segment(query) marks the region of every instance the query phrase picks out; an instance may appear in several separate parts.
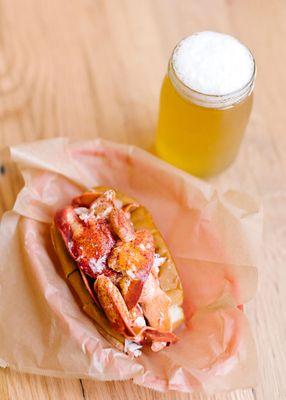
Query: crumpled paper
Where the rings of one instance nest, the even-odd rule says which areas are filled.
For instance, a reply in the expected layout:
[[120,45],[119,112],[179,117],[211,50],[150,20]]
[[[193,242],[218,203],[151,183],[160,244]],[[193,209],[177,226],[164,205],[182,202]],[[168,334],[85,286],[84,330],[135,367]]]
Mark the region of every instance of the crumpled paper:
[[[0,364],[22,372],[61,377],[91,378],[101,380],[124,380],[132,378],[134,383],[160,391],[173,390],[210,393],[252,386],[256,383],[256,360],[255,347],[246,316],[237,306],[248,302],[255,293],[257,281],[257,265],[260,253],[261,213],[254,200],[247,195],[233,191],[220,194],[206,183],[177,169],[136,147],[99,140],[74,142],[62,138],[19,145],[10,149],[10,160],[17,164],[25,182],[12,210],[3,215],[0,230]],[[91,320],[80,309],[69,287],[60,274],[49,236],[49,226],[56,210],[64,206],[84,190],[96,185],[112,186],[136,198],[150,210],[174,257],[183,284],[186,325],[178,331],[179,342],[156,354],[146,349],[140,358],[133,359],[111,347],[97,331]]]

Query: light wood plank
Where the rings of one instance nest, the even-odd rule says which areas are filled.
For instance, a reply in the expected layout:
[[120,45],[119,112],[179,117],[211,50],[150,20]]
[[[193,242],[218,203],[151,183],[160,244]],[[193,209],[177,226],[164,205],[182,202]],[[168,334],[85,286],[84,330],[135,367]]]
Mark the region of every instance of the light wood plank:
[[36,376],[25,374],[21,374],[11,371],[6,371],[6,376],[8,384],[9,399],[13,400],[34,399],[48,400],[59,399],[80,400],[84,399],[83,392],[83,388],[80,380],[58,379]]

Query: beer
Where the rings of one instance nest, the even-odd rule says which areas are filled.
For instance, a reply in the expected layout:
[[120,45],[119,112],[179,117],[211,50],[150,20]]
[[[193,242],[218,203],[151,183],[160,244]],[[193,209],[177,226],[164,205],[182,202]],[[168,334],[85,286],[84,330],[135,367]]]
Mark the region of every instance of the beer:
[[235,159],[248,121],[252,106],[252,92],[255,75],[255,65],[254,60],[249,50],[238,41],[230,36],[214,32],[202,32],[184,39],[175,49],[169,63],[168,73],[163,82],[161,94],[159,118],[156,139],[156,147],[158,155],[173,164],[195,175],[202,176],[210,176],[223,170]]

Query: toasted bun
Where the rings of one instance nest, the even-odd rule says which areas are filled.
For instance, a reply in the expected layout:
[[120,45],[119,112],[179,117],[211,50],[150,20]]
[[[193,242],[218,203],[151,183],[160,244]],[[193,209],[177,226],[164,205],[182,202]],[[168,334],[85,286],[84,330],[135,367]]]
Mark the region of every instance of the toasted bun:
[[[83,310],[95,323],[98,330],[107,341],[120,350],[124,351],[124,337],[116,332],[111,326],[103,311],[92,300],[83,282],[79,271],[75,263],[68,253],[64,242],[60,234],[54,224],[51,225],[51,238],[63,272],[65,277],[72,287]],[[172,323],[172,330],[176,329],[184,320],[184,315],[182,307],[183,297],[183,292],[180,280],[173,260],[166,244],[162,236],[156,227],[149,212],[145,207],[141,205],[131,212],[131,217],[135,230],[144,228],[149,230],[153,235],[156,252],[161,256],[166,258],[166,262],[160,267],[159,278],[160,286],[169,296],[172,302],[170,312]],[[129,197],[115,190],[117,199],[124,205],[136,202],[134,198]],[[111,189],[107,187],[96,187],[92,190],[100,194]]]
[[66,249],[65,244],[60,234],[54,224],[51,225],[51,236],[53,244],[65,277],[73,289],[76,295],[81,307],[86,314],[94,321],[98,331],[113,345],[117,348],[122,351],[124,350],[124,337],[111,328],[110,324],[103,311],[94,303],[83,282],[79,271],[75,263],[70,256]]

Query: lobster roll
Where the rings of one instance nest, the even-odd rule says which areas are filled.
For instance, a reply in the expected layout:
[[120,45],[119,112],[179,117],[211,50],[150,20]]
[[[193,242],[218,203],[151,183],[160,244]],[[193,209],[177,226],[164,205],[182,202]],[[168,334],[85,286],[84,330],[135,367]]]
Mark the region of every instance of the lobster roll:
[[173,260],[167,246],[155,225],[148,210],[134,199],[113,189],[104,187],[96,187],[73,199],[71,203],[56,213],[51,228],[51,238],[64,275],[83,310],[94,322],[99,333],[115,347],[135,357],[140,356],[143,346],[148,346],[154,351],[159,351],[178,340],[174,330],[185,320],[182,307],[183,295],[181,283]]

